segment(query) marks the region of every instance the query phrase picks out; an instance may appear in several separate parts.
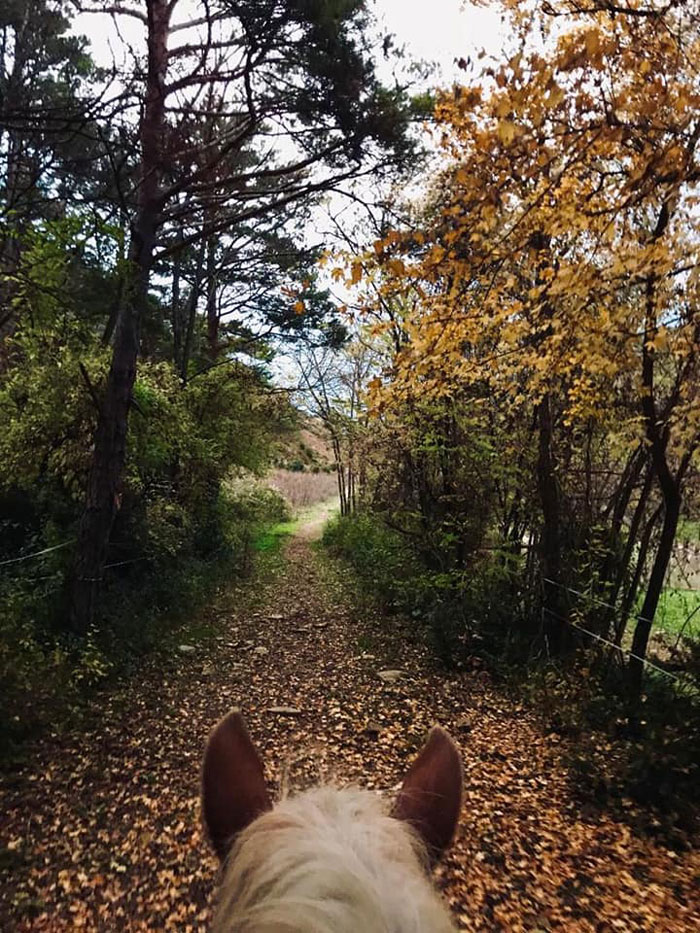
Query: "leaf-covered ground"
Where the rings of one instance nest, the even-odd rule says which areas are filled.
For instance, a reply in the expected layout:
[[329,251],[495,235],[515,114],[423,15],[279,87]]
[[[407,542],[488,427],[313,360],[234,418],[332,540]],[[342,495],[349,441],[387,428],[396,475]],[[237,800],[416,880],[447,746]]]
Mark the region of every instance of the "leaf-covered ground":
[[[218,611],[220,635],[210,644],[154,664],[122,690],[99,698],[94,729],[48,738],[33,749],[30,764],[2,782],[0,930],[205,931],[217,871],[200,829],[198,795],[200,759],[209,728],[233,706],[241,706],[264,757],[271,782],[300,788],[323,779],[385,789],[395,788],[431,723],[444,723],[462,746],[467,784],[459,838],[436,875],[461,929],[472,931],[688,931],[700,928],[700,860],[697,853],[675,853],[635,835],[628,825],[599,814],[582,812],[565,766],[565,740],[542,731],[534,715],[500,693],[478,667],[451,677],[440,671],[404,621],[379,619],[358,612],[338,570],[317,557],[303,534],[288,543],[285,568],[243,607],[223,600]],[[395,668],[404,673],[395,683],[385,682],[377,673]]]

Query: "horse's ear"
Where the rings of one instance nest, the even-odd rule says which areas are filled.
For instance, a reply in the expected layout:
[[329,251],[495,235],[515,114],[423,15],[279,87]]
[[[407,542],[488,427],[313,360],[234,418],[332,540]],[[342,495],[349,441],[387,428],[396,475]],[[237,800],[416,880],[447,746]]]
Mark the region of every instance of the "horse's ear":
[[463,780],[462,764],[458,750],[449,735],[441,727],[433,727],[426,743],[409,770],[393,809],[392,815],[411,824],[417,831],[425,844],[432,862],[436,861],[451,842],[457,825],[461,808]]
[[258,816],[272,807],[265,783],[262,761],[247,731],[240,712],[234,710],[221,720],[211,733],[204,756],[202,783],[202,807],[204,822],[214,849],[221,860],[225,858],[236,835],[244,829]]

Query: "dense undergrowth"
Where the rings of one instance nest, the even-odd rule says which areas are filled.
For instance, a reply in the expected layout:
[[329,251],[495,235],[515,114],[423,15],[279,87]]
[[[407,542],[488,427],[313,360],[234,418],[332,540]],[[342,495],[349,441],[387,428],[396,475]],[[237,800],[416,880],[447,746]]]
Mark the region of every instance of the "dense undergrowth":
[[[513,617],[513,604],[508,598],[509,589],[515,585],[511,568],[492,557],[481,562],[477,576],[472,569],[431,568],[405,535],[387,525],[380,517],[366,511],[330,522],[324,533],[324,542],[331,551],[349,560],[363,584],[362,591],[370,594],[387,610],[408,614],[422,627],[445,666],[460,667],[478,641],[482,653],[508,658],[512,633],[505,622]],[[527,623],[523,620],[523,635]]]
[[517,581],[512,569],[507,573],[492,552],[465,571],[448,574],[429,570],[404,535],[386,525],[380,516],[366,512],[332,521],[323,534],[326,549],[352,566],[361,598],[379,605],[384,612],[409,616],[443,665],[466,671],[484,666],[503,688],[525,699],[541,715],[544,727],[568,740],[571,784],[586,811],[605,809],[630,822],[635,830],[660,836],[669,845],[681,849],[697,841],[700,827],[700,704],[694,684],[651,671],[640,699],[630,697],[626,676],[616,654],[573,650],[569,655],[553,657],[532,642],[537,620],[515,617]]
[[11,758],[23,740],[46,727],[81,711],[95,690],[111,680],[132,673],[144,656],[173,647],[174,640],[194,641],[206,635],[206,613],[201,612],[222,585],[245,580],[259,572],[261,552],[270,550],[266,543],[269,529],[290,518],[287,505],[280,496],[253,480],[225,483],[217,496],[207,526],[193,544],[175,552],[151,547],[145,542],[131,542],[127,555],[106,571],[98,617],[86,639],[76,640],[63,626],[65,581],[70,571],[70,548],[58,549],[31,560],[8,566],[0,584],[0,716],[3,722],[1,756]]

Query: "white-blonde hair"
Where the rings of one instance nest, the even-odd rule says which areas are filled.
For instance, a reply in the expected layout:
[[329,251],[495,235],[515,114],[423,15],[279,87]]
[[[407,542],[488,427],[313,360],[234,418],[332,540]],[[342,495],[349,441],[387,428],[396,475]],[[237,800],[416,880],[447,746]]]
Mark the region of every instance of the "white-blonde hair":
[[225,868],[214,923],[214,933],[448,933],[454,929],[447,911],[428,878],[429,859],[436,860],[453,838],[461,807],[463,776],[460,754],[448,734],[436,725],[407,773],[390,811],[382,799],[370,791],[323,786],[273,804],[266,785],[263,763],[238,710],[233,710],[216,725],[207,743],[202,770],[202,815],[210,839]]
[[448,933],[454,929],[448,913],[428,877],[428,858],[421,841],[407,824],[389,816],[384,801],[371,791],[320,787],[281,801],[275,808],[258,817],[238,837],[224,865],[224,874],[213,929],[217,933],[408,933]]

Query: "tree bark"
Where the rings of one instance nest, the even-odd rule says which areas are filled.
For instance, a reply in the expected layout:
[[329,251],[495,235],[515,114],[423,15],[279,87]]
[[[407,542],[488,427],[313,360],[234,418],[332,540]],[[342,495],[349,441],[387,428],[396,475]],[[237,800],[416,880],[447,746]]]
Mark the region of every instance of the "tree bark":
[[216,252],[216,239],[210,236],[207,240],[206,275],[206,309],[207,331],[207,343],[209,359],[213,362],[217,359],[219,351],[219,320],[217,304]]
[[548,640],[550,649],[556,653],[562,649],[565,642],[566,606],[561,587],[564,583],[562,576],[561,549],[561,507],[559,486],[553,450],[553,424],[550,395],[546,394],[538,406],[539,437],[538,442],[537,481],[543,520],[542,533],[540,537],[540,551],[544,591],[543,607],[544,613],[544,632]]
[[[633,554],[652,487],[653,477],[652,469],[648,467],[643,485],[628,530],[623,552],[619,560],[614,561],[612,556],[607,559],[601,572],[601,577],[605,583],[609,582],[614,573],[612,588],[607,594],[607,600],[609,607],[604,617],[603,634],[607,635],[613,626],[616,613],[615,609]],[[613,523],[613,542],[616,542],[622,528],[622,515],[618,522],[616,518]],[[618,625],[615,632],[619,631]]]
[[630,656],[630,677],[632,690],[635,695],[641,691],[645,657],[654,617],[663,588],[675,538],[680,513],[681,499],[680,493],[677,489],[669,498],[664,497],[665,501],[664,520],[660,538],[644,600],[635,628]]
[[202,239],[198,253],[196,267],[187,304],[187,310],[184,331],[184,337],[179,372],[183,383],[187,383],[189,365],[192,353],[196,320],[202,280],[202,274],[206,244],[206,240]]
[[347,492],[345,472],[340,441],[334,431],[331,431],[332,442],[337,478],[341,515],[345,516],[349,515],[348,499]]
[[156,236],[162,210],[162,197],[160,192],[161,144],[165,122],[165,81],[167,66],[167,47],[170,7],[168,0],[147,0],[148,40],[148,63],[144,110],[140,128],[141,157],[138,208],[132,224],[128,261],[128,285],[115,330],[112,359],[97,424],[85,506],[79,525],[76,554],[70,592],[69,625],[74,634],[82,638],[92,625],[113,522],[120,504],[122,475],[125,462],[128,417],[138,358],[140,325],[147,297]]
[[[15,326],[13,300],[16,289],[13,277],[19,266],[21,250],[20,245],[20,229],[25,226],[29,219],[30,210],[28,205],[22,205],[22,182],[24,154],[24,145],[20,133],[9,128],[4,133],[0,128],[0,140],[6,152],[6,175],[4,187],[4,213],[10,220],[10,229],[0,240],[0,344],[14,332]],[[21,27],[16,35],[12,69],[7,81],[5,108],[11,113],[16,107],[15,96],[24,82],[27,57],[25,39],[29,26],[29,5],[26,6]],[[31,200],[30,194],[31,186],[27,186],[25,178],[25,200]],[[0,371],[5,368],[0,354]],[[20,207],[26,207],[26,212],[21,211]]]
[[625,596],[620,608],[619,619],[615,634],[615,644],[621,646],[627,626],[627,621],[631,618],[632,608],[636,600],[642,576],[646,563],[653,532],[663,511],[663,505],[660,504],[647,520],[645,527],[640,537],[639,546],[634,572],[627,588]]
[[[645,431],[651,454],[651,464],[661,492],[664,506],[664,522],[643,605],[635,629],[629,666],[630,684],[634,696],[639,696],[642,687],[645,657],[654,617],[662,590],[675,538],[681,506],[681,483],[684,466],[680,468],[674,477],[667,459],[669,432],[667,423],[661,426],[655,398],[655,354],[653,339],[657,333],[655,277],[651,276],[647,279],[646,298],[646,326],[642,346],[642,381],[641,410],[644,421]],[[654,239],[658,239],[665,229],[668,222],[668,211],[665,204],[659,216]]]
[[175,367],[179,372],[182,349],[182,326],[180,284],[181,253],[175,255],[173,266],[171,306],[171,321],[173,336],[173,362]]

